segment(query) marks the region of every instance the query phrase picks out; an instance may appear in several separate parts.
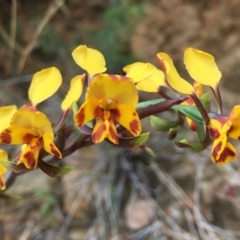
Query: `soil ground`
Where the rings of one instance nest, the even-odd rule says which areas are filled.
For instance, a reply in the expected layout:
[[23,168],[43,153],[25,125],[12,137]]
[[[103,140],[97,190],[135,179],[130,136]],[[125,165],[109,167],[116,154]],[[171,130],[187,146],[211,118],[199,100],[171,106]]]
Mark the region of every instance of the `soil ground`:
[[[22,195],[22,200],[11,201],[0,200],[0,240],[43,240],[120,239],[136,240],[169,239],[178,240],[189,239],[228,239],[232,240],[240,239],[240,164],[239,157],[227,166],[220,166],[213,164],[210,159],[210,148],[200,153],[177,148],[173,141],[168,141],[165,133],[153,131],[150,127],[148,119],[143,121],[144,131],[152,131],[148,146],[155,151],[155,157],[149,157],[141,150],[128,151],[116,148],[106,143],[84,148],[63,160],[65,165],[70,165],[75,168],[68,174],[59,178],[51,178],[38,170],[19,176],[5,194]],[[48,21],[40,35],[34,43],[35,30],[46,14],[50,1],[30,1],[26,0],[16,1],[0,0],[0,101],[2,105],[16,103],[20,106],[27,101],[26,95],[31,75],[40,69],[54,65],[60,69],[64,79],[64,83],[57,96],[39,106],[54,120],[61,113],[59,103],[67,92],[69,81],[73,76],[82,72],[72,59],[71,52],[78,45],[85,44],[102,51],[106,58],[109,72],[122,73],[123,66],[137,60],[157,64],[156,53],[165,52],[171,55],[182,76],[189,78],[184,68],[182,59],[185,48],[191,46],[213,54],[222,73],[221,87],[224,109],[226,115],[240,100],[239,94],[240,88],[240,16],[239,12],[240,2],[233,0],[204,0],[200,1],[188,0],[127,0],[123,1],[79,0],[67,0]],[[156,95],[142,94],[141,99],[154,98]],[[25,50],[32,43],[33,48],[26,57]],[[183,131],[178,137],[184,137],[187,133]],[[16,3],[16,16],[14,18],[14,3]],[[11,36],[15,36],[13,45]]]

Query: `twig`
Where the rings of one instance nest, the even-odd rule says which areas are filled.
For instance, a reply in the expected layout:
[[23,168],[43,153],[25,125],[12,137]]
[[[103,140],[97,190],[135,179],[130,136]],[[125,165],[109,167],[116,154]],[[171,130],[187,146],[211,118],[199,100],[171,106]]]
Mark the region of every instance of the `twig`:
[[[11,37],[11,36],[8,35],[8,34],[4,29],[0,23],[0,34],[3,39],[10,48],[11,46],[11,39],[10,41]],[[15,50],[19,53],[21,54],[23,50],[23,49],[20,45],[16,43],[16,40],[15,43]]]
[[0,79],[0,87],[4,87],[13,85],[18,84],[24,83],[26,82],[30,82],[32,78],[33,75],[31,74],[23,76],[20,77],[16,77],[7,79],[4,80]]
[[202,178],[204,166],[205,166],[204,162],[203,161],[198,165],[197,172],[195,181],[194,198],[194,203],[195,203],[193,207],[193,211],[195,216],[198,229],[199,235],[200,235],[202,239],[208,239],[206,232],[205,234],[205,229],[201,227],[202,225],[201,215],[199,210],[200,206],[200,182]]
[[17,0],[12,0],[11,9],[11,23],[10,36],[10,41],[9,46],[10,44],[9,55],[9,64],[7,68],[7,75],[11,75],[10,72],[11,72],[13,56],[15,47],[16,34],[17,18]]
[[120,161],[123,166],[124,170],[128,172],[129,176],[129,177],[134,185],[134,186],[138,192],[142,194],[142,196],[146,197],[151,200],[154,205],[156,208],[156,212],[163,220],[164,218],[164,222],[174,230],[175,235],[177,235],[178,239],[195,240],[194,236],[193,236],[186,232],[171,218],[169,216],[160,206],[150,195],[143,184],[139,181],[138,177],[128,162],[123,156]]
[[20,240],[28,240],[31,233],[34,225],[33,220],[29,220],[31,221],[28,221],[26,227],[23,232],[19,239]]
[[113,205],[112,198],[112,192],[113,186],[112,186],[116,175],[117,173],[117,161],[111,161],[111,159],[109,159],[109,170],[107,175],[106,176],[104,184],[105,191],[104,192],[104,199],[105,201],[103,203],[107,213],[108,213],[109,221],[111,228],[111,239],[115,239],[118,240],[118,228],[116,216],[116,210]]
[[64,1],[65,0],[53,0],[49,6],[45,14],[42,19],[39,23],[35,31],[32,36],[32,37],[27,45],[24,49],[21,55],[18,66],[18,71],[17,69],[18,75],[21,74],[22,71],[24,67],[28,57],[36,45],[40,35],[46,25],[54,15],[61,6],[63,5]]
[[162,230],[162,225],[160,221],[157,220],[150,225],[142,229],[137,232],[132,234],[126,238],[126,240],[130,240],[143,239],[147,239],[151,233],[155,231],[159,231]]

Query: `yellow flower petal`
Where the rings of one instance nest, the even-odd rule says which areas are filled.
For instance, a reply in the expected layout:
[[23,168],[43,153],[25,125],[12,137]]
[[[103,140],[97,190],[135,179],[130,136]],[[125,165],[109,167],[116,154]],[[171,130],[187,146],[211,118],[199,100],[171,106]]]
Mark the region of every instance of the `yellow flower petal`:
[[44,69],[34,74],[30,87],[28,92],[29,98],[33,106],[35,106],[46,99],[53,95],[58,89],[60,86],[62,82],[62,78],[61,74],[57,68],[56,67],[52,67],[50,68]]
[[113,112],[113,116],[114,120],[124,127],[128,130],[129,130],[132,135],[134,136],[138,136],[141,132],[141,124],[137,113],[131,107],[127,105],[120,104],[116,107],[118,108]]
[[109,121],[109,130],[107,136],[107,137],[112,143],[117,144],[119,143],[118,136],[115,124],[114,119],[110,118]]
[[194,93],[194,89],[192,85],[182,78],[181,78],[176,69],[174,65],[172,60],[168,54],[164,53],[158,53],[157,56],[158,59],[160,64],[165,72],[167,81],[171,88],[174,89],[174,90],[184,94],[190,94]]
[[92,141],[95,143],[99,143],[103,141],[108,135],[109,131],[109,121],[107,120],[101,119],[103,118],[98,118],[94,127],[92,135]]
[[23,162],[25,166],[29,169],[35,169],[37,166],[38,161],[39,153],[43,145],[41,139],[34,138],[27,146],[23,151],[18,162],[18,163]]
[[130,106],[135,109],[138,102],[138,93],[135,84],[129,78],[117,75],[100,74],[95,77],[94,78],[91,83],[86,94],[86,100],[96,98],[94,99],[99,99],[99,101],[101,101],[105,99],[110,99],[114,101],[118,104],[125,104]]
[[137,63],[130,64],[124,67],[123,70],[126,74],[126,77],[128,77],[132,79],[136,83],[150,77],[150,76],[154,75],[157,69],[154,65],[150,64],[151,63],[135,62]]
[[35,108],[31,106],[27,105],[24,105],[24,106],[17,110],[17,111],[13,116],[11,122],[11,126],[17,126],[22,127],[28,129],[34,129],[38,131],[39,135],[48,134],[53,136],[52,124],[51,123],[46,115]]
[[230,111],[229,118],[232,120],[236,119],[240,120],[240,104],[239,104],[235,106],[234,107],[231,112]]
[[211,157],[213,162],[217,163],[218,164],[226,164],[235,158],[236,158],[236,150],[230,142],[228,142],[224,145],[225,144],[220,141],[218,141],[216,145],[215,143],[215,148],[213,145],[213,149]]
[[70,86],[70,88],[66,96],[61,105],[62,110],[65,111],[71,108],[73,102],[74,102],[78,101],[82,93],[84,78],[85,80],[85,74],[81,75],[79,75],[74,77],[71,81]]
[[222,75],[218,68],[216,64],[213,56],[205,52],[193,48],[189,48],[185,50],[184,58],[184,62],[189,73],[192,78],[196,81],[204,85],[210,86],[214,89],[216,89]]
[[227,143],[227,138],[226,134],[221,134],[223,135],[219,135],[217,139],[216,137],[213,142],[212,149],[212,159],[215,159],[215,163],[218,160],[221,155],[221,154],[223,151]]
[[10,126],[2,131],[0,135],[0,141],[1,143],[10,144],[26,144],[30,142],[34,137],[38,137],[39,135],[37,131],[33,129],[29,128],[29,129],[17,126]]
[[223,116],[219,116],[215,119],[216,118],[211,118],[209,124],[209,126],[210,132],[213,138],[217,138],[221,135],[226,135],[231,126],[232,122],[228,119],[228,117]]
[[186,116],[186,120],[189,126],[189,127],[192,131],[196,131],[197,129],[197,127],[196,122],[195,122],[191,119],[187,117]]
[[236,105],[232,110],[229,116],[229,120],[230,118],[232,125],[231,123],[231,127],[227,133],[228,136],[235,139],[240,140],[240,105]]
[[8,106],[0,107],[0,132],[4,129],[8,127],[10,124],[11,119],[13,115],[17,110],[17,107],[15,105],[12,105]]
[[163,72],[162,71],[157,69],[154,75],[153,75],[148,78],[141,81],[136,84],[136,88],[139,90],[149,92],[158,92],[160,87],[163,86],[167,87],[165,80],[165,76]]
[[91,76],[95,75],[93,74],[101,73],[106,71],[106,69],[105,65],[106,65],[104,57],[101,52],[91,48],[89,48],[85,45],[81,45],[74,49],[72,53],[73,58],[77,65],[78,65],[83,69],[87,71],[90,75]]
[[203,94],[203,85],[200,83],[195,81],[193,84],[194,89],[197,97],[201,97]]
[[[1,190],[4,190],[6,188],[5,181],[3,176],[7,170],[0,162],[0,186]],[[6,151],[1,149],[0,150],[0,159],[3,160],[8,160],[8,155]]]
[[75,125],[79,127],[85,124],[96,117],[97,115],[98,117],[98,112],[102,110],[99,107],[99,100],[92,98],[83,103],[83,104],[75,115],[74,117]]
[[52,155],[56,156],[58,158],[62,158],[62,154],[61,153],[55,145],[53,141],[54,140],[52,136],[45,134],[44,134],[42,138],[43,138],[43,147],[45,150],[47,152]]
[[136,88],[143,91],[150,92],[158,92],[160,86],[166,86],[165,77],[164,73],[153,65],[149,63],[136,62],[136,63],[131,64],[124,67],[123,70],[127,73],[126,76],[127,77],[131,78],[136,84]]

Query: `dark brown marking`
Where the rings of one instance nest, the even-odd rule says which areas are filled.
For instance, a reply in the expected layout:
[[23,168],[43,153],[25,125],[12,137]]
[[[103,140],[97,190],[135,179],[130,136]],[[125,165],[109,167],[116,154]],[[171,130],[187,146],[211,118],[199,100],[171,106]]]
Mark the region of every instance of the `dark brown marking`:
[[56,146],[55,148],[54,144],[51,143],[50,145],[51,151],[56,157],[61,158],[61,156],[59,152],[58,150],[57,152]]
[[217,139],[220,135],[217,129],[211,128],[210,127],[210,132],[211,136],[215,139]]
[[217,155],[220,149],[221,149],[222,143],[223,142],[219,142],[215,147],[212,152],[213,158],[216,159],[217,157]]
[[27,133],[23,138],[23,143],[29,143],[34,137],[34,135],[30,133]]
[[139,121],[138,121],[135,119],[131,121],[129,125],[131,130],[132,130],[133,133],[137,135],[140,129],[139,125]]
[[34,153],[29,151],[30,152],[25,153],[23,156],[23,158],[25,158],[27,162],[30,169],[36,168],[35,167],[36,162],[34,157]]
[[85,109],[84,108],[80,109],[80,111],[75,115],[75,119],[77,124],[77,126],[82,126],[83,123],[85,118]]
[[106,127],[105,124],[102,124],[97,130],[96,132],[92,134],[92,141],[94,142],[98,142],[98,139],[101,137],[102,133],[106,131]]
[[217,163],[225,163],[227,158],[230,156],[230,157],[234,157],[236,156],[234,152],[230,149],[226,147],[221,154],[216,162]]
[[121,116],[121,114],[119,110],[117,109],[113,109],[115,110],[111,110],[111,116],[115,121],[119,121],[118,120]]
[[6,129],[6,130],[2,132],[0,136],[1,140],[2,143],[9,144],[12,142],[11,131],[11,130]]
[[94,117],[101,116],[102,116],[103,112],[103,109],[98,106],[94,109]]
[[115,140],[114,144],[115,143],[118,144],[119,143],[118,136],[115,130],[112,126],[110,126],[109,131],[109,135],[111,135],[111,138]]
[[193,121],[192,120],[190,124],[190,128],[192,131],[196,131],[197,129],[196,123]]

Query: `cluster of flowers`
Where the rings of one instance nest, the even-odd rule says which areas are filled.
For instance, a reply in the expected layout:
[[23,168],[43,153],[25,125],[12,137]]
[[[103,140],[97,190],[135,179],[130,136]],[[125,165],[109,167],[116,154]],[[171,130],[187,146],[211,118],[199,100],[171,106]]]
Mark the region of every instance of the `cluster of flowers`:
[[[212,143],[212,152],[211,157],[214,162],[220,164],[225,164],[236,157],[236,151],[232,144],[228,141],[228,137],[240,140],[240,128],[238,123],[240,119],[240,105],[235,106],[228,116],[223,116],[221,99],[218,86],[221,76],[213,56],[202,51],[192,48],[186,49],[184,56],[184,63],[189,74],[195,81],[192,85],[179,75],[170,57],[165,53],[158,53],[157,57],[162,70],[149,63],[138,62],[125,66],[122,70],[127,74],[123,75],[106,74],[105,59],[101,53],[84,45],[80,45],[73,51],[72,55],[75,61],[87,73],[73,77],[71,81],[69,90],[61,105],[62,113],[57,124],[53,125],[46,115],[37,109],[37,105],[54,94],[59,88],[62,82],[62,77],[58,69],[54,67],[41,70],[34,75],[28,93],[31,105],[25,105],[17,109],[16,105],[0,107],[0,143],[9,144],[19,144],[21,148],[18,154],[9,161],[7,152],[0,149],[0,187],[3,191],[6,186],[4,175],[8,169],[21,173],[20,167],[26,171],[40,166],[41,158],[48,153],[60,159],[65,156],[62,151],[65,146],[61,146],[61,152],[56,143],[56,137],[61,129],[68,113],[73,109],[75,126],[86,135],[88,134],[90,143],[98,143],[106,140],[115,145],[132,147],[141,146],[146,139],[141,134],[141,118],[172,109],[179,113],[179,119],[173,123],[175,127],[183,124],[182,119],[186,119],[190,129],[197,132],[200,141],[193,143],[188,143],[185,139],[175,143],[180,147],[190,147],[195,150],[203,150]],[[162,98],[142,103],[138,103],[138,90],[158,93]],[[217,113],[210,112],[210,100],[203,90],[203,85],[211,87],[217,101],[218,109]],[[151,121],[153,126],[159,129],[170,130],[174,129],[171,121],[164,121],[164,128],[160,118],[152,116]],[[87,87],[84,103],[76,110],[76,103],[82,94],[84,79],[87,78]],[[167,92],[172,91],[172,97],[167,96]],[[179,98],[178,93],[184,94]]]

